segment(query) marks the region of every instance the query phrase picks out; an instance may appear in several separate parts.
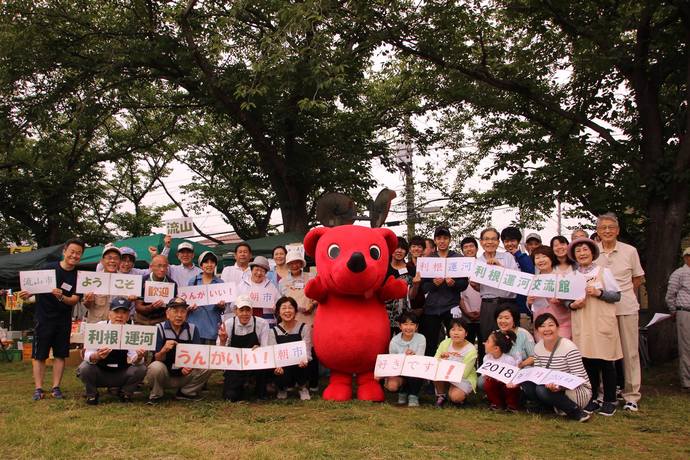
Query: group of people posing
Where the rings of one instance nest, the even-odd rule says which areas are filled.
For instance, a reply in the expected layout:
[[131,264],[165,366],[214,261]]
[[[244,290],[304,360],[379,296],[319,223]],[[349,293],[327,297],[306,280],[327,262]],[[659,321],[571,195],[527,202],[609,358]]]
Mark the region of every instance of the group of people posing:
[[[638,301],[635,293],[644,276],[636,249],[617,240],[619,228],[615,214],[604,214],[597,219],[598,243],[582,234],[554,237],[546,247],[537,234],[529,234],[522,249],[522,235],[516,227],[483,229],[478,240],[464,237],[459,246],[461,253],[451,250],[451,234],[447,228],[437,227],[433,240],[413,237],[408,244],[402,237],[390,260],[389,274],[409,283],[408,297],[387,302],[391,326],[390,353],[420,354],[461,361],[466,365],[463,380],[454,383],[434,382],[435,404],[440,407],[451,403],[462,404],[468,395],[482,388],[493,409],[521,410],[525,401],[533,401],[535,407],[550,407],[576,420],[586,420],[592,412],[610,416],[616,412],[618,396],[624,400],[624,410],[638,411],[641,378],[638,351]],[[151,388],[148,401],[153,405],[162,398],[166,389],[173,389],[177,399],[198,399],[212,371],[175,367],[175,346],[180,343],[209,344],[246,348],[303,340],[309,353],[299,365],[262,371],[224,371],[223,397],[230,401],[243,400],[252,381],[257,399],[265,399],[274,387],[277,399],[285,399],[294,388],[301,399],[309,399],[311,392],[318,390],[319,365],[310,341],[316,303],[303,295],[307,278],[304,258],[279,246],[273,251],[274,269],[263,256],[252,257],[250,246],[242,242],[235,250],[236,263],[216,275],[218,260],[209,250],[195,258],[193,245],[185,242],[176,247],[180,266],[167,263],[168,239],[163,254],[153,256],[148,270],[133,269],[137,254],[129,248],[105,247],[99,270],[139,274],[146,280],[173,282],[178,286],[232,282],[238,286],[238,297],[232,305],[191,305],[176,296],[169,302],[145,303],[142,296],[128,298],[76,293],[76,269],[85,245],[77,239],[66,242],[62,260],[44,268],[55,268],[58,287],[51,294],[37,295],[33,365],[35,386],[34,399],[42,399],[45,361],[52,347],[54,359],[52,396],[63,397],[59,386],[68,353],[72,308],[80,302],[86,309],[86,322],[137,323],[157,326],[156,351],[147,359],[146,352],[103,349],[88,351],[77,371],[86,388],[87,404],[99,404],[98,388],[114,388],[123,401],[131,400],[134,391],[144,380]],[[573,301],[527,297],[471,282],[466,278],[424,279],[415,272],[417,257],[475,257],[489,264],[531,273],[579,273],[587,278],[586,296]],[[560,370],[583,378],[585,382],[574,390],[526,382],[517,387],[477,375],[476,368],[485,358],[521,367],[534,366]],[[417,406],[423,382],[413,378],[395,377],[382,382],[388,390],[398,392],[398,403]],[[275,291],[275,308],[256,308],[247,294],[255,288]],[[505,251],[498,251],[501,241]]]
[[[499,232],[495,227],[482,230],[479,239],[468,237],[461,240],[458,252],[451,250],[451,234],[447,228],[439,227],[434,233],[432,251],[428,240],[415,237],[408,243],[401,237],[391,262],[391,274],[406,280],[410,287],[410,298],[387,303],[392,331],[400,330],[391,343],[390,352],[418,350],[423,339],[424,355],[462,360],[466,363],[464,381],[447,385],[437,382],[435,386],[436,405],[443,406],[449,400],[458,404],[479,387],[483,388],[492,408],[519,409],[527,399],[552,407],[576,420],[585,420],[593,413],[610,416],[616,412],[620,398],[624,410],[637,411],[639,406],[641,374],[638,347],[638,290],[644,275],[636,248],[617,240],[620,229],[615,214],[604,214],[597,219],[597,242],[580,229],[572,233],[570,242],[565,236],[556,236],[545,246],[537,234],[529,234],[522,249],[520,229],[508,227]],[[584,298],[571,301],[552,298],[526,297],[470,281],[466,278],[423,279],[415,271],[417,257],[458,257],[475,257],[488,264],[530,273],[549,274],[578,273],[587,280]],[[559,370],[581,377],[586,381],[575,390],[525,383],[515,388],[490,378],[477,378],[475,370],[485,359],[498,360],[518,367],[535,366]],[[402,391],[399,401],[414,405],[418,403],[419,383],[411,379],[403,385],[400,377],[387,381],[388,389]],[[393,320],[407,309],[418,316],[415,348],[410,344],[412,326]],[[440,343],[444,330],[448,338]],[[400,317],[409,323],[409,315]],[[501,242],[505,251],[498,251]]]

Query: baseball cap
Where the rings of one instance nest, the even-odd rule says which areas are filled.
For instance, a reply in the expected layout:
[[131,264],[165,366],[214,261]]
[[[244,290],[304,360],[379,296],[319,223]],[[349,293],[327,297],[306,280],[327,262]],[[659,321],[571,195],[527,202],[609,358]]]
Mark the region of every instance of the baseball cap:
[[536,239],[540,244],[542,241],[541,236],[536,233],[531,233],[529,234],[528,234],[525,240],[525,242],[527,242],[532,239]]
[[179,252],[186,249],[192,251],[194,251],[194,248],[193,244],[187,241],[181,242],[183,243],[178,244],[177,249],[176,251]]
[[111,244],[105,246],[102,252],[102,256],[109,252],[116,252],[120,257],[122,254],[120,248],[117,247]]
[[132,256],[135,260],[138,258],[137,254],[135,250],[129,247],[121,247],[120,250],[121,256],[123,256],[127,255]]
[[168,303],[166,307],[167,308],[184,307],[188,307],[187,303],[183,298],[179,297],[173,297]]
[[125,309],[129,310],[130,308],[131,302],[126,299],[126,298],[118,296],[113,298],[110,303],[110,310],[112,311],[120,309]]
[[248,307],[253,308],[253,303],[251,299],[248,295],[240,295],[236,298],[235,303],[235,307],[237,308]]

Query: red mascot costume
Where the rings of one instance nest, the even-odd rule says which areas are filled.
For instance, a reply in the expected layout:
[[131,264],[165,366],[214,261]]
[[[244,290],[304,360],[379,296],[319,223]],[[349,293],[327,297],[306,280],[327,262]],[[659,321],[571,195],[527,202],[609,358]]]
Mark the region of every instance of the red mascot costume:
[[384,401],[384,393],[380,385],[374,378],[374,370],[377,354],[386,353],[390,337],[390,327],[384,300],[403,298],[407,293],[407,283],[392,277],[386,278],[389,262],[389,256],[397,246],[397,237],[391,230],[350,225],[331,228],[321,227],[312,230],[305,236],[304,245],[306,253],[315,259],[318,275],[305,286],[305,295],[319,303],[314,322],[313,342],[318,359],[331,371],[330,381],[322,396],[326,400],[344,401],[352,398],[352,375],[356,374],[358,400]]

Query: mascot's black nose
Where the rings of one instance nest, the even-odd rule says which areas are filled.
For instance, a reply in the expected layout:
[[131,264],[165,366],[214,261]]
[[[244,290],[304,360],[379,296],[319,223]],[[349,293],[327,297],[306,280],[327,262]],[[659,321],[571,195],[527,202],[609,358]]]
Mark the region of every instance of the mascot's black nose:
[[366,269],[366,262],[364,257],[361,252],[356,252],[352,254],[347,263],[347,267],[354,273],[360,273]]

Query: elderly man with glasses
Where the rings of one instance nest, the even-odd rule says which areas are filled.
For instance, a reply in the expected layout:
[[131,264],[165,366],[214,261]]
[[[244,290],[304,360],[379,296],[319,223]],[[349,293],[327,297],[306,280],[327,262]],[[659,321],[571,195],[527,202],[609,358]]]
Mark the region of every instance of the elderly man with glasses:
[[637,250],[633,246],[617,241],[620,230],[618,219],[614,213],[607,213],[598,217],[596,230],[602,242],[598,243],[600,255],[596,262],[597,265],[607,268],[612,272],[621,290],[621,299],[616,304],[616,311],[623,354],[623,361],[617,363],[617,372],[620,377],[622,367],[625,382],[619,377],[619,386],[623,385],[622,395],[625,402],[623,409],[629,411],[637,411],[640,398],[641,371],[638,348],[639,336],[639,302],[637,296],[638,287],[642,284],[644,275]]

